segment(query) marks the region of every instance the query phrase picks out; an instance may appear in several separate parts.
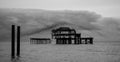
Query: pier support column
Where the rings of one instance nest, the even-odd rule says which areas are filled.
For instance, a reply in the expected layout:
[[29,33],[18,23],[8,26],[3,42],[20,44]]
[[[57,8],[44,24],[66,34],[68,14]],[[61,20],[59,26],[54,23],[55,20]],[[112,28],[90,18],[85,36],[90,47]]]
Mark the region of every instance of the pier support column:
[[17,26],[17,54],[16,52],[17,57],[20,57],[20,26]]
[[15,57],[15,25],[12,25],[11,28],[11,58],[14,59]]
[[[17,26],[17,37],[15,33],[16,33],[15,25],[13,25],[11,26],[11,59],[15,59],[17,55],[17,57],[20,57],[20,26]],[[17,40],[17,42],[16,42],[17,44],[15,45],[15,40]],[[16,50],[15,48],[17,48]],[[15,39],[16,38],[16,39]],[[16,52],[15,52],[16,51]]]

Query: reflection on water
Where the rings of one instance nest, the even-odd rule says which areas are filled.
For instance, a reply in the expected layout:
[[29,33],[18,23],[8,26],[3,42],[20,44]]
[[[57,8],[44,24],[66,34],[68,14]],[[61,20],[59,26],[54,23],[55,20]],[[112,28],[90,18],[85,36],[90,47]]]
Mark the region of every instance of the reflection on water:
[[20,58],[14,58],[16,59],[11,59],[11,62],[22,62]]
[[120,42],[113,43],[105,42],[107,43],[103,42],[104,43],[96,42],[95,44],[91,45],[56,45],[52,44],[46,45],[33,45],[28,42],[22,42],[21,47],[21,56],[22,57],[11,60],[10,55],[11,55],[11,51],[9,50],[11,50],[9,46],[10,46],[10,42],[0,42],[0,62],[120,62]]

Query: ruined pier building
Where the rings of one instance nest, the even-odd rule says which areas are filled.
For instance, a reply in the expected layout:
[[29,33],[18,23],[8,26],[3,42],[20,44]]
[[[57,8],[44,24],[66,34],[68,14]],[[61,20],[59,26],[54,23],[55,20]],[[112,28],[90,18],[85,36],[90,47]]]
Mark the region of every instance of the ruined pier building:
[[61,27],[57,29],[53,29],[52,32],[52,39],[55,39],[56,40],[56,44],[93,44],[93,38],[91,37],[81,37],[81,33],[76,33],[75,29],[71,29],[68,27]]

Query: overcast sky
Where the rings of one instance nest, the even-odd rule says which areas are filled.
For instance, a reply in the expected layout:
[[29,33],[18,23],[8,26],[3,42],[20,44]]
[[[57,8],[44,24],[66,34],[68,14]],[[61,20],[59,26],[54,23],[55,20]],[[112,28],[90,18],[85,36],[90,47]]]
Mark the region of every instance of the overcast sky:
[[109,17],[115,17],[120,18],[120,0],[0,0],[0,8],[25,8],[40,9],[55,10],[86,10],[95,12],[102,15],[102,16]]

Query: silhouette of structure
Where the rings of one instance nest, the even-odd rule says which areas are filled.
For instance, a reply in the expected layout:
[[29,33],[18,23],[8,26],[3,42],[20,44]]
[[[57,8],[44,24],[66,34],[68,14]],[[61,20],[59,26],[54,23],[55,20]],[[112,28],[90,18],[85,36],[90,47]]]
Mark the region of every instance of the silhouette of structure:
[[[59,27],[61,28],[53,29],[51,35],[53,40],[54,38],[56,40],[56,44],[93,44],[93,38],[91,37],[81,37],[81,33],[76,33],[75,29],[72,29],[68,27]],[[49,38],[30,38],[30,43],[33,44],[50,44],[51,43],[51,39]]]
[[93,38],[91,37],[81,38],[81,33],[75,33],[77,32],[73,29],[68,28],[70,27],[61,27],[57,29],[53,29],[52,32],[52,39],[56,39],[56,44],[93,44]]
[[30,43],[33,44],[50,44],[51,42],[50,38],[30,38]]
[[[17,26],[17,39],[15,39],[16,38],[15,34],[16,32],[15,31],[16,31],[15,29],[15,25],[13,25],[11,26],[11,58],[14,59],[17,56],[17,57],[20,57],[20,26]],[[17,51],[15,56],[15,47],[18,49],[16,50]],[[15,40],[17,40],[17,45],[15,46]],[[17,46],[17,47],[16,46]]]

